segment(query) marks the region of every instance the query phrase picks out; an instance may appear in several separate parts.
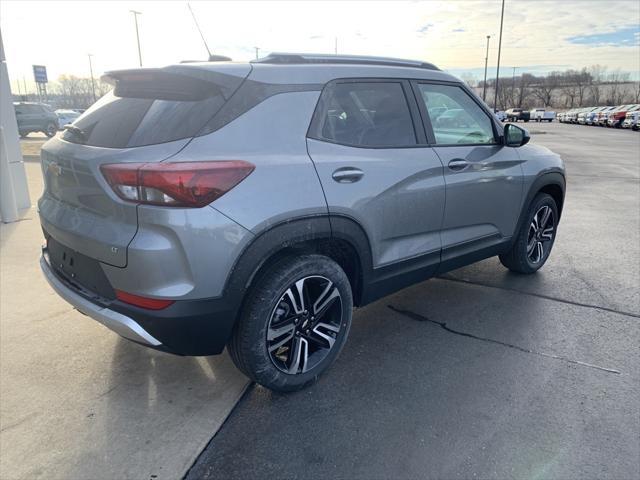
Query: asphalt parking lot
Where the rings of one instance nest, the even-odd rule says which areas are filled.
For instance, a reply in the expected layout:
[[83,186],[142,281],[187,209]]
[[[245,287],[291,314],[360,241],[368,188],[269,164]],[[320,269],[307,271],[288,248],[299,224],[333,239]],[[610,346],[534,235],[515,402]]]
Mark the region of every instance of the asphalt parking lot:
[[567,199],[554,251],[547,265],[537,275],[528,277],[508,273],[494,258],[421,284],[357,311],[346,348],[330,372],[309,390],[289,395],[278,395],[252,385],[188,474],[187,479],[218,478],[570,478],[631,479],[640,476],[640,366],[639,362],[640,326],[640,135],[634,132],[555,124],[528,124],[534,142],[547,146],[564,156],[569,174]]
[[[175,357],[131,344],[72,310],[50,290],[41,277],[37,263],[41,238],[34,208],[20,222],[2,226],[0,356],[0,478],[96,479],[103,478],[304,478],[638,478],[640,470],[640,133],[573,125],[529,123],[533,141],[562,154],[568,168],[568,194],[554,250],[546,266],[534,277],[510,274],[493,258],[410,288],[357,311],[347,345],[334,367],[316,384],[302,392],[281,396],[247,383],[225,356],[194,359]],[[25,157],[32,198],[37,199],[41,186],[38,157]],[[34,136],[25,142],[31,144],[43,141]]]

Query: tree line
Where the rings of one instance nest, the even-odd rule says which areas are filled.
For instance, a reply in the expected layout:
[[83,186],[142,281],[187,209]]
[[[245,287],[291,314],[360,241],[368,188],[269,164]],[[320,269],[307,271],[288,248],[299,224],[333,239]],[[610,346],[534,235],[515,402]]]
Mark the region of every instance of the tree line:
[[19,101],[36,101],[46,103],[57,109],[86,109],[98,99],[108,92],[113,87],[99,79],[84,78],[71,75],[62,75],[54,82],[47,83],[47,93],[46,98],[42,98],[34,93],[29,93],[25,95],[14,95],[14,100]]
[[[596,65],[578,70],[553,71],[546,75],[538,76],[527,73],[498,79],[498,109],[547,107],[566,109],[588,106],[620,105],[631,103],[640,103],[640,82],[630,80],[630,74],[619,70],[609,71],[606,67]],[[496,79],[487,79],[487,103],[493,106],[495,91]],[[462,78],[481,95],[485,82],[476,82],[470,77]]]

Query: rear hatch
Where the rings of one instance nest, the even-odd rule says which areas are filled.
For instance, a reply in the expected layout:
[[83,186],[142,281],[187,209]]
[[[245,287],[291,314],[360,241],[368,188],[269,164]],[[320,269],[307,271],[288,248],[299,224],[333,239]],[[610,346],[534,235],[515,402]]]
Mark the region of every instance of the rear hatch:
[[40,217],[45,232],[67,247],[86,256],[117,267],[125,267],[127,263],[127,247],[137,232],[137,203],[124,201],[115,194],[101,173],[100,166],[105,164],[142,162],[149,163],[163,161],[179,152],[223,106],[250,72],[251,67],[246,64],[206,64],[175,65],[160,69],[146,69],[126,70],[108,73],[104,78],[115,87],[77,119],[60,135],[46,143],[41,154],[45,189],[39,204]]

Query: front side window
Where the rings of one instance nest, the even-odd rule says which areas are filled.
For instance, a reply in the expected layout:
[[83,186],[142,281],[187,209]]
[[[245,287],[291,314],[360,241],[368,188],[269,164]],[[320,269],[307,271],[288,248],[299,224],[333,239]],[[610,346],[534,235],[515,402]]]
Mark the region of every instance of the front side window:
[[402,84],[398,82],[362,82],[337,83],[329,86],[324,90],[316,115],[316,138],[322,139],[341,144],[364,147],[396,147],[411,146],[417,143],[412,120]]
[[436,144],[448,145],[459,144],[492,144],[496,143],[491,119],[473,99],[460,87],[451,85],[431,84],[418,84],[420,96],[424,104],[432,126]]

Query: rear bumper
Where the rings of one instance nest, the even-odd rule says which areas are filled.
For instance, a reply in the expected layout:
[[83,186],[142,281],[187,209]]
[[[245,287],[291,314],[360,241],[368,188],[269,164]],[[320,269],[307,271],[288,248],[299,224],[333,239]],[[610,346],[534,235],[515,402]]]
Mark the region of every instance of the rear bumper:
[[47,261],[44,255],[40,258],[40,265],[43,273],[47,281],[54,291],[77,310],[101,323],[122,336],[128,339],[147,345],[157,347],[162,343],[146,331],[137,323],[132,318],[92,302],[79,294],[73,291],[72,287],[66,285],[63,280],[56,275]]
[[218,354],[222,352],[231,334],[236,315],[237,308],[230,302],[225,302],[223,298],[178,301],[166,309],[155,311],[138,308],[116,300],[112,301],[104,299],[98,301],[86,297],[81,290],[56,273],[49,263],[45,252],[40,260],[40,266],[47,281],[57,294],[79,311],[99,322],[123,337],[140,344],[159,350],[179,355],[190,355],[197,356]]

